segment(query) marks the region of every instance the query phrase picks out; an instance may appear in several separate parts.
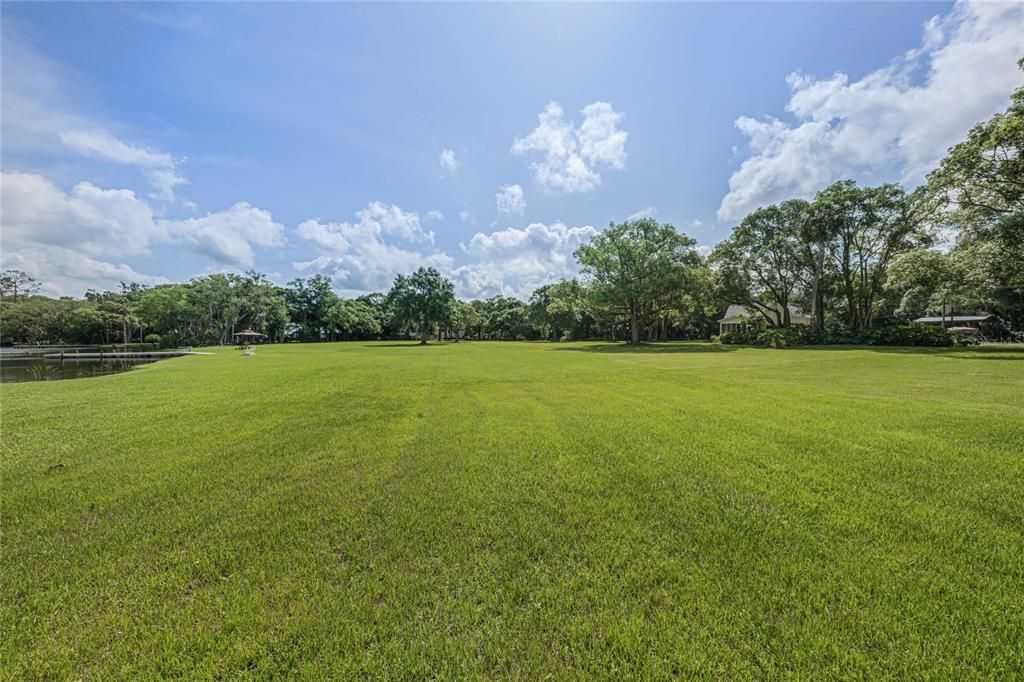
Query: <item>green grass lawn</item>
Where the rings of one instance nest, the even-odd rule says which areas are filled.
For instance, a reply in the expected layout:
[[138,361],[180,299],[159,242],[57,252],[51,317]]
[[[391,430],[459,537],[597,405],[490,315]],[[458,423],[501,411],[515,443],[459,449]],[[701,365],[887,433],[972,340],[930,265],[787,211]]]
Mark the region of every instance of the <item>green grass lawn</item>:
[[100,378],[8,385],[2,388],[2,553],[0,669],[13,678],[392,678],[649,679],[673,677],[1009,678],[1024,676],[1024,348],[763,350],[694,344],[654,345],[635,351],[603,344],[482,343],[418,346],[396,343],[263,346],[253,358],[227,348]]

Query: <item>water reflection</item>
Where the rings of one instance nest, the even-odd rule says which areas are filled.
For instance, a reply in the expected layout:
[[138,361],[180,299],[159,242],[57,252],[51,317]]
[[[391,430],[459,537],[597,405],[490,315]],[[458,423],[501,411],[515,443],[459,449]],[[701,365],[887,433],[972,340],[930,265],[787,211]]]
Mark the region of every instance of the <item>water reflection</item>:
[[137,359],[126,358],[102,359],[77,359],[65,357],[64,359],[47,359],[42,356],[55,352],[54,349],[36,350],[27,351],[18,349],[2,348],[0,352],[0,383],[8,383],[30,381],[56,380],[104,375],[126,371],[141,365],[158,361],[151,358]]

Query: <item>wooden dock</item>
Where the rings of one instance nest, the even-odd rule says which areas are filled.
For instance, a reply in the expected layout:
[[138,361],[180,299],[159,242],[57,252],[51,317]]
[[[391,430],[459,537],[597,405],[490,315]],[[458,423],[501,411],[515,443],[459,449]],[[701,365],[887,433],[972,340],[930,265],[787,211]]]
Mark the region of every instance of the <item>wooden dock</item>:
[[42,355],[44,359],[52,360],[103,359],[159,359],[202,354],[189,351],[168,350],[170,351],[112,351],[60,352]]

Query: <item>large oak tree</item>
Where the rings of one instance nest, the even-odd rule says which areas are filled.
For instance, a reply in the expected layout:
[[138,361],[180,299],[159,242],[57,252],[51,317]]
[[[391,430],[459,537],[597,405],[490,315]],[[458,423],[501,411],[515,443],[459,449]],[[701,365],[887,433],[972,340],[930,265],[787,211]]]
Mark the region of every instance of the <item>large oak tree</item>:
[[432,328],[446,323],[450,320],[454,297],[454,285],[435,269],[421,267],[410,275],[398,275],[387,297],[392,309],[396,320],[403,324],[415,325],[418,329],[421,344],[426,344]]
[[700,257],[694,249],[695,241],[668,224],[660,224],[649,217],[611,225],[589,243],[578,248],[575,254],[584,275],[589,281],[591,293],[597,307],[613,314],[625,316],[629,321],[632,345],[641,343],[641,332],[658,313],[671,307],[685,290],[690,270],[700,264]]
[[733,231],[732,235],[715,249],[711,258],[718,266],[718,279],[722,296],[730,302],[741,304],[758,313],[773,327],[788,327],[791,322],[790,306],[798,286],[813,267],[804,240],[805,224],[809,222],[811,214],[809,202],[801,200],[790,200],[780,204],[759,208],[745,218]]
[[930,237],[924,217],[920,193],[909,194],[896,184],[885,184],[875,187],[859,187],[850,179],[833,184],[818,194],[815,200],[814,219],[825,222],[823,230],[830,240],[826,254],[839,288],[849,330],[858,331],[872,327],[877,299],[883,290],[889,265],[900,255],[929,244]]

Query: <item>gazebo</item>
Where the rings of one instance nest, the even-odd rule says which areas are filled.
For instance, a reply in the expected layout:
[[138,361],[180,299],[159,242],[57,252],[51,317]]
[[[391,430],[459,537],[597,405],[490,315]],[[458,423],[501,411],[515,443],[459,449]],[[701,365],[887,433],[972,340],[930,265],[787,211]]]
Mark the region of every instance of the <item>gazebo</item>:
[[234,333],[235,343],[246,347],[256,340],[264,336],[262,333],[256,332],[251,329],[246,329],[242,331]]

